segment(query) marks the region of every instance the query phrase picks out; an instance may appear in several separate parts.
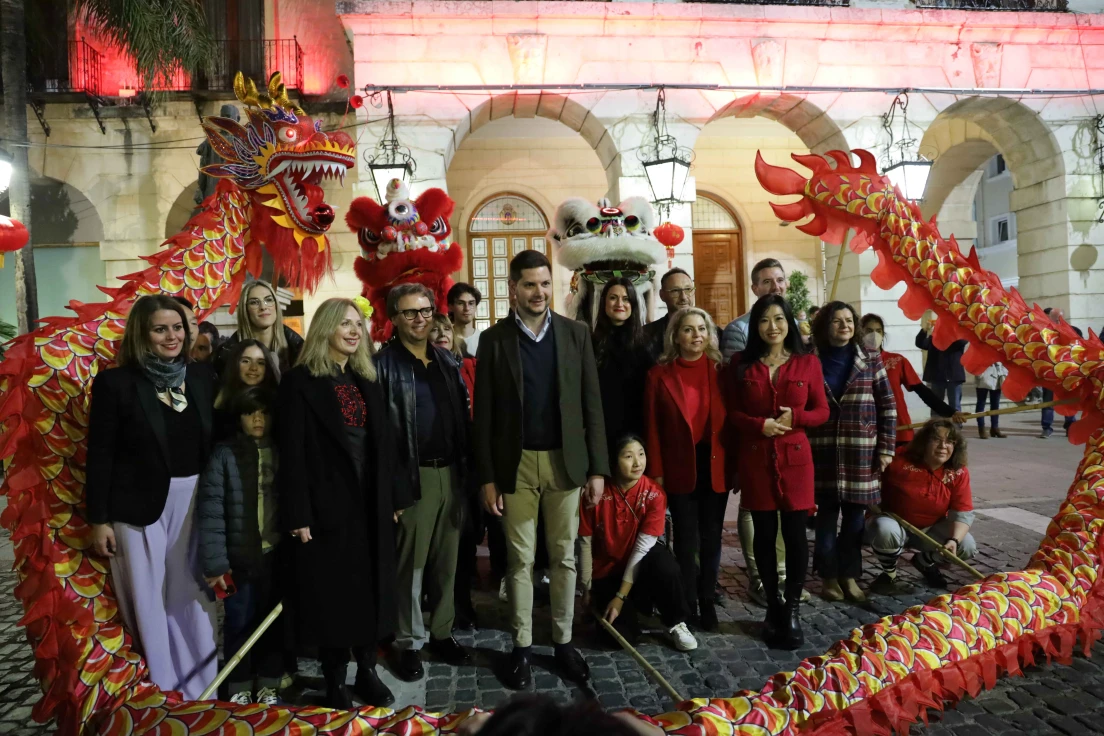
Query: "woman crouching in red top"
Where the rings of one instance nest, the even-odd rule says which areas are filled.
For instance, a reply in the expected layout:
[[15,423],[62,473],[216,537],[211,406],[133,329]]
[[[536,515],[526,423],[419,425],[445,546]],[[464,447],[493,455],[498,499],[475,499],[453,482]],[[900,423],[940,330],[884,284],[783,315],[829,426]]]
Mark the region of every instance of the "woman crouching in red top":
[[714,604],[714,590],[718,579],[723,523],[728,497],[722,437],[726,420],[719,387],[717,367],[721,360],[716,330],[710,316],[702,309],[691,307],[679,310],[670,319],[664,338],[664,352],[647,376],[644,395],[645,407],[646,447],[652,476],[665,492],[672,517],[675,555],[680,565],[685,598],[691,614],[698,610],[701,629],[714,632],[718,625]]
[[[582,507],[580,517],[581,565],[580,576],[584,591],[584,608],[593,601],[610,624],[615,624],[626,639],[633,641],[639,633],[633,608],[640,607],[646,610],[656,607],[675,647],[682,652],[697,648],[697,642],[686,626],[689,612],[683,596],[679,565],[664,544],[657,542],[664,532],[666,500],[662,489],[644,474],[648,460],[642,441],[638,436],[630,434],[622,437],[615,445],[613,478],[607,479],[606,492],[594,508]],[[627,601],[631,605],[627,610],[623,609]]]
[[[735,461],[740,470],[741,507],[751,513],[754,530],[754,552],[769,606],[764,624],[764,639],[771,648],[795,649],[803,644],[798,611],[809,560],[805,529],[809,511],[814,507],[814,476],[812,455],[805,429],[823,424],[829,415],[820,361],[806,352],[788,302],[781,295],[773,294],[761,297],[751,309],[747,347],[734,358],[722,377],[728,420],[739,435]],[[779,589],[775,543],[780,518],[785,547],[786,587],[784,604]]]
[[[968,560],[976,554],[976,543],[969,531],[974,519],[969,471],[967,467],[966,441],[958,425],[949,419],[937,418],[928,421],[917,433],[904,452],[896,457],[882,477],[883,510],[894,514],[918,528],[962,560]],[[897,560],[906,546],[920,550],[911,560],[930,585],[942,589],[947,588],[947,581],[936,565],[942,559],[937,551],[910,534],[894,519],[887,515],[879,515],[867,521],[866,538],[875,551],[882,571],[872,584],[871,591],[880,594],[892,595],[911,592],[911,586],[897,580]]]

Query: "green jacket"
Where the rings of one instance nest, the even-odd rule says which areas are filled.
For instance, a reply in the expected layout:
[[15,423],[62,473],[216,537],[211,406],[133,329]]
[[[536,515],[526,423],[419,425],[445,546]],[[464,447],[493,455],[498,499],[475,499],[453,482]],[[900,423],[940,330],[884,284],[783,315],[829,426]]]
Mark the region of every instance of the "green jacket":
[[[512,312],[481,334],[476,365],[475,422],[474,437],[477,481],[481,485],[493,482],[500,493],[514,493],[522,451],[523,382],[519,344],[520,332]],[[584,486],[589,476],[606,476],[610,473],[599,383],[590,332],[586,324],[552,313],[552,327],[555,336],[563,458],[570,477],[575,486]]]

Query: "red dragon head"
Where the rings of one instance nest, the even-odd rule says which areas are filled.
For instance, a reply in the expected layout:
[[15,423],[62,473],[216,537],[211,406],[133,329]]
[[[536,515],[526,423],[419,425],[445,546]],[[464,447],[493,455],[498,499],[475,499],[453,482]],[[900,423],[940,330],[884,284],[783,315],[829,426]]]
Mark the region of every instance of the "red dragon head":
[[[450,274],[461,266],[462,252],[457,244],[448,245],[451,228],[448,222],[456,204],[442,189],[430,188],[412,201],[407,187],[400,179],[393,179],[388,185],[383,206],[366,196],[354,200],[346,217],[348,227],[358,234],[362,255],[355,263],[355,272],[366,286],[365,294],[374,304],[373,338],[381,342],[389,337],[390,325],[379,301],[395,285],[408,282],[423,283],[436,293],[440,293]],[[439,303],[438,308],[443,310],[446,305]]]
[[[322,133],[320,121],[313,121],[289,100],[278,71],[269,79],[267,95],[259,93],[254,83],[239,72],[235,78],[234,88],[237,98],[246,105],[247,126],[223,117],[207,117],[203,124],[210,146],[224,159],[224,163],[203,167],[204,174],[229,180],[249,193],[257,214],[252,221],[252,243],[262,243],[272,257],[277,270],[292,286],[313,289],[331,264],[326,233],[336,217],[333,208],[325,202],[321,182],[327,178],[343,180],[345,173],[355,162],[355,142],[344,132]],[[258,248],[246,256],[250,271],[259,272],[261,256]]]

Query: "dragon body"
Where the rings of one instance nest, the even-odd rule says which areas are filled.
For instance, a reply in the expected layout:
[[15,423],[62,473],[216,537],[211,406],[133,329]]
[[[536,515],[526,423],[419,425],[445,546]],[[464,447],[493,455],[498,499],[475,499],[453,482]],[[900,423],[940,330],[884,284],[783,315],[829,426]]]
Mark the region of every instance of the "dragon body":
[[[756,173],[769,192],[800,197],[774,210],[789,222],[813,216],[799,229],[838,244],[854,228],[853,249],[876,248],[880,262],[872,277],[883,288],[905,281],[902,309],[914,320],[930,307],[941,315],[934,338],[939,346],[963,336],[971,342],[964,361],[974,373],[998,359],[1010,367],[1006,391],[1015,398],[1039,383],[1076,402],[1059,410],[1084,412],[1070,437],[1087,445],[1070,491],[1026,570],[1002,573],[856,630],[825,652],[771,678],[759,692],[742,691],[730,697],[688,700],[669,713],[643,717],[672,734],[731,733],[764,735],[902,732],[927,710],[993,685],[1001,674],[1015,674],[1040,655],[1068,659],[1079,636],[1086,652],[1104,623],[1098,580],[1101,564],[1098,548],[1104,519],[1104,433],[1102,429],[1104,347],[1094,334],[1085,340],[1025,302],[940,233],[876,171],[872,155],[860,151],[858,167],[843,153],[796,158],[813,172],[810,178],[757,160]],[[1,520],[13,532],[24,617],[46,695],[34,710],[36,719],[57,718],[62,734],[77,734],[86,728],[110,736],[137,734],[411,734],[453,734],[472,711],[439,716],[411,706],[398,710],[364,707],[354,711],[184,701],[153,686],[118,619],[105,562],[87,554],[90,534],[80,515],[89,387],[92,378],[112,361],[128,307],[138,295],[161,291],[188,296],[205,311],[234,299],[246,271],[259,261],[258,231],[288,225],[284,240],[265,243],[278,265],[309,285],[326,259],[324,237],[298,225],[304,214],[313,226],[332,216],[310,190],[311,178],[273,192],[226,181],[164,251],[150,257],[150,268],[126,278],[103,305],[72,304],[77,317],[49,319],[40,329],[16,341],[0,369],[0,447],[9,505]],[[256,147],[268,135],[252,116],[244,145]],[[331,135],[326,156],[351,150],[351,141]],[[218,122],[208,133],[238,139],[234,128]],[[237,178],[252,171],[218,172]],[[367,220],[348,223],[360,231]]]

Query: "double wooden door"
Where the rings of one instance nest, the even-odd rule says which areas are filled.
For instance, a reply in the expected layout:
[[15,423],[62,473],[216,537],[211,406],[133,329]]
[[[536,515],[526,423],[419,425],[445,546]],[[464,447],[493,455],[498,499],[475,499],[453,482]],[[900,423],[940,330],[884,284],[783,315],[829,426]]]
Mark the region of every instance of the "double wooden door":
[[706,310],[721,328],[746,311],[741,236],[739,231],[695,231],[693,233],[693,252],[696,305]]

